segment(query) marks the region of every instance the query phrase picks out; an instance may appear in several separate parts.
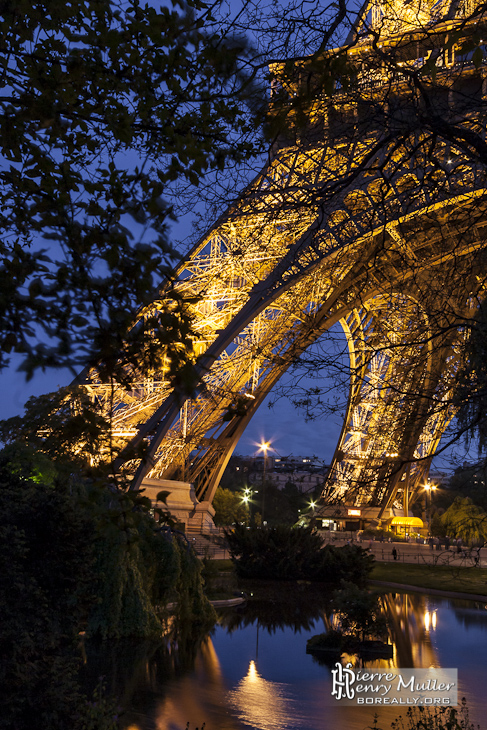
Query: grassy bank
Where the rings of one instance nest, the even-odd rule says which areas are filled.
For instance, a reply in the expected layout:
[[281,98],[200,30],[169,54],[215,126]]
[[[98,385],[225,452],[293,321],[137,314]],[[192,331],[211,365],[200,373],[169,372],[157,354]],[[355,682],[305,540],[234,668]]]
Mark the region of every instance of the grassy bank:
[[229,572],[233,571],[234,567],[233,561],[230,559],[212,559],[211,561],[215,566],[219,572]]
[[[446,566],[422,565],[403,563],[385,563],[377,562],[370,577],[374,580],[413,586],[427,590],[432,589],[487,596],[487,569],[469,568]],[[233,573],[233,564],[231,560],[215,560],[211,562],[217,570],[217,574]]]
[[421,565],[402,563],[383,563],[377,562],[370,577],[373,580],[390,582],[419,587],[419,588],[440,590],[481,595],[487,596],[487,569],[466,568],[447,566]]

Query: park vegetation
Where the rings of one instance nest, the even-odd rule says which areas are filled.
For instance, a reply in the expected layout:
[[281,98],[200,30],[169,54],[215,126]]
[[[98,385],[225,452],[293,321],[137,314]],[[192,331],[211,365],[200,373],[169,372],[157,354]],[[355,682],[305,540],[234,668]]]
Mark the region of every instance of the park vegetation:
[[338,584],[342,580],[350,581],[358,585],[365,585],[375,559],[360,547],[353,545],[338,547],[322,544],[321,536],[311,527],[304,527],[281,525],[275,527],[249,528],[237,524],[234,529],[225,531],[230,553],[238,576],[246,578],[285,580],[300,580],[319,581]]
[[244,502],[241,493],[225,488],[219,487],[216,491],[212,504],[215,510],[214,521],[215,525],[220,526],[229,526],[236,523],[248,524],[250,517],[248,506]]
[[[104,382],[115,374],[126,385],[141,369],[158,367],[162,352],[170,352],[171,376],[179,380],[190,344],[190,324],[178,295],[157,298],[162,279],[168,278],[179,255],[167,233],[177,214],[177,186],[197,186],[204,175],[248,158],[261,141],[252,116],[259,111],[259,95],[250,66],[243,67],[249,48],[247,41],[216,20],[209,7],[197,0],[160,6],[132,1],[120,3],[109,0],[72,0],[67,4],[29,1],[2,3],[0,26],[3,38],[0,59],[4,92],[1,98],[0,170],[2,296],[0,310],[0,367],[16,352],[28,376],[40,367],[69,367],[73,372],[94,363]],[[133,324],[142,307],[146,314]]]
[[[0,177],[1,220],[0,366],[5,367],[13,353],[21,358],[23,372],[29,377],[39,368],[68,366],[73,372],[95,366],[100,380],[130,389],[135,381],[165,369],[171,389],[184,401],[199,383],[194,371],[193,333],[184,298],[172,286],[172,266],[179,255],[167,236],[180,192],[192,195],[204,176],[244,162],[263,149],[265,98],[256,80],[272,54],[282,58],[305,54],[314,47],[313,72],[324,82],[301,92],[267,123],[267,137],[283,141],[283,130],[298,136],[322,87],[331,96],[335,76],[345,86],[352,84],[356,72],[341,58],[323,58],[323,50],[339,38],[339,27],[349,12],[343,4],[307,17],[296,2],[300,43],[277,4],[269,11],[278,23],[270,23],[259,6],[249,3],[238,25],[198,0],[158,8],[133,1],[123,4],[105,0],[73,0],[68,3],[4,2],[0,22],[3,37],[0,143],[2,162]],[[77,680],[79,632],[102,639],[159,637],[163,627],[159,609],[172,600],[180,606],[175,625],[206,626],[214,617],[203,595],[200,567],[185,540],[164,513],[155,521],[143,493],[127,493],[125,475],[114,476],[111,423],[82,386],[30,406],[26,419],[11,421],[1,429],[6,448],[0,455],[0,593],[2,661],[0,681],[2,708],[0,727],[110,730],[116,723],[113,706],[84,697]],[[372,567],[372,557],[356,546],[323,546],[311,528],[271,527],[258,530],[238,525],[227,535],[239,576],[364,584]],[[483,308],[466,322],[473,343],[467,353],[475,365],[459,390],[469,428],[478,434],[486,412]],[[413,159],[409,144],[416,136],[442,174],[451,174],[435,141],[446,129],[430,105],[415,103],[413,117],[382,142],[384,154],[391,143]],[[486,140],[472,128],[469,135],[449,120],[447,134],[472,164],[487,160]],[[418,98],[429,99],[426,86],[435,77],[431,64],[423,70],[411,68],[408,73]],[[252,18],[255,36],[263,26],[276,28],[265,54],[244,39]],[[343,193],[345,183],[334,179],[322,198]],[[389,169],[384,165],[383,203],[390,188]],[[440,330],[459,330],[457,315]],[[382,52],[378,55],[395,71],[398,64]],[[368,171],[357,162],[351,173],[356,177]],[[99,452],[110,453],[110,463],[98,464]],[[475,296],[483,296],[482,281],[475,287]]]
[[148,512],[141,495],[120,495],[80,476],[73,466],[70,476],[66,477],[66,463],[58,466],[45,455],[18,443],[0,451],[0,597],[2,660],[0,671],[0,694],[2,701],[1,728],[87,728],[92,720],[94,730],[109,730],[113,721],[112,705],[100,689],[97,703],[93,704],[81,691],[77,676],[80,657],[80,635],[86,640],[159,639],[165,631],[164,608],[169,601],[176,603],[175,626],[188,625],[195,631],[207,631],[216,618],[202,591],[201,565],[184,537],[179,535],[164,521],[158,524]]
[[383,642],[387,635],[387,621],[381,609],[379,596],[360,587],[353,583],[342,581],[340,588],[333,593],[332,600],[332,607],[334,615],[333,627],[325,633],[314,636],[307,642],[307,649],[310,653],[322,650],[338,653],[345,651],[349,653],[372,651],[380,652],[392,648]]

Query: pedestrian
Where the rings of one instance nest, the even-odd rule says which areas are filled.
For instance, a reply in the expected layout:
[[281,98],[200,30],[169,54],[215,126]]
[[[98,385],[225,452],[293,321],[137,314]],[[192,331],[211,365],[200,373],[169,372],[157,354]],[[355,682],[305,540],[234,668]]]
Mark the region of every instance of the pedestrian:
[[392,553],[394,561],[396,561],[398,556],[398,554],[395,546],[394,548],[393,546]]

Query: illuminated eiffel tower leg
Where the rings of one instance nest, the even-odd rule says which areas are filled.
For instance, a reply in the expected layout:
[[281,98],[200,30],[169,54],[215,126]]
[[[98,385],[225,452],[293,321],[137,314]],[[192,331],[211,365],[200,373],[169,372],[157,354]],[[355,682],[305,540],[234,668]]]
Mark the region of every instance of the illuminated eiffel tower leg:
[[[447,400],[461,343],[459,330],[468,300],[480,291],[486,268],[482,253],[486,242],[487,199],[485,167],[471,162],[466,171],[461,152],[436,133],[433,159],[429,154],[431,139],[419,129],[398,139],[384,126],[357,135],[354,120],[335,139],[327,127],[341,100],[335,98],[334,107],[326,99],[314,112],[324,130],[277,149],[268,165],[179,267],[177,291],[187,302],[194,324],[194,375],[200,384],[191,402],[168,382],[168,367],[136,381],[130,393],[117,384],[103,385],[93,371],[86,384],[110,417],[121,453],[116,465],[134,473],[132,487],[138,489],[146,475],[158,477],[181,475],[197,482],[200,497],[210,501],[237,439],[271,387],[299,355],[333,325],[342,321],[351,346],[352,386],[345,423],[327,489],[329,496],[386,506],[402,495],[406,478],[412,495],[452,413],[439,405]],[[409,23],[409,9],[402,5],[396,23]],[[469,129],[485,128],[472,111],[468,120]],[[146,459],[129,461],[144,444]],[[171,289],[161,291],[161,299],[171,298]],[[373,15],[378,24],[382,9]],[[157,300],[150,309],[158,312]]]
[[[371,300],[360,311],[356,309],[341,321],[350,343],[351,370],[353,374],[348,410],[326,493],[327,498],[337,497],[389,506],[398,493],[404,494],[404,480],[407,474],[409,487],[408,492],[411,504],[420,484],[429,469],[430,458],[454,411],[442,399],[448,380],[447,371],[453,372],[457,361],[459,336],[453,330],[432,348],[433,334],[421,320],[421,309],[399,294],[385,302],[381,297]],[[262,401],[288,366],[320,333],[336,322],[337,314],[320,322],[318,308],[312,321],[293,342],[293,347],[272,364],[267,374],[251,395],[242,414],[236,414],[220,435],[200,445],[201,459],[198,453],[192,454],[193,466],[190,479],[198,484],[198,496],[211,500],[225,466],[243,431]],[[437,409],[431,410],[431,397],[437,400]],[[420,316],[417,326],[412,328],[411,319]]]
[[[377,277],[380,272],[382,286],[390,297],[397,274],[390,249],[386,249],[387,261],[380,261],[384,249],[384,231],[382,226],[376,237],[368,235],[366,245],[362,239],[317,260],[303,272],[295,264],[295,259],[285,256],[280,260],[271,262],[269,273],[246,291],[239,281],[233,289],[228,282],[228,273],[234,263],[232,255],[220,245],[218,254],[213,246],[207,258],[204,249],[188,261],[187,268],[192,276],[187,276],[181,285],[187,293],[209,292],[196,306],[196,327],[200,326],[200,338],[195,344],[195,350],[203,353],[197,365],[206,386],[180,418],[181,401],[161,375],[142,384],[138,391],[125,395],[121,388],[115,393],[116,408],[114,414],[120,439],[137,432],[130,445],[136,446],[142,438],[151,438],[151,475],[168,476],[197,448],[203,461],[193,469],[195,477],[206,472],[206,491],[213,492],[224,464],[244,426],[271,386],[299,354],[334,323],[349,317],[348,330],[356,331],[353,320],[361,321],[359,311],[362,302],[378,288]],[[352,365],[356,370],[368,363],[375,372],[384,365],[371,359],[365,334],[355,347]],[[470,224],[470,204],[476,205],[476,196],[465,203],[465,231]],[[106,388],[91,381],[93,392],[105,397]],[[358,379],[353,387],[353,405],[361,393]],[[149,469],[145,463],[138,471],[138,485]],[[233,420],[228,424],[222,420],[235,404]],[[466,243],[465,256],[469,256],[475,247],[469,239]],[[251,270],[249,261],[236,260],[241,269]],[[421,215],[415,221],[415,231],[421,231]],[[429,266],[435,268],[436,258],[433,251]],[[456,249],[455,258],[461,258],[461,251]],[[219,230],[217,234],[220,244],[223,238]],[[398,261],[402,263],[402,254],[399,250]],[[366,330],[368,324],[365,320],[361,325]],[[443,264],[445,254],[437,259]],[[424,248],[424,241],[419,239],[418,244]],[[376,469],[375,478],[382,476]]]
[[[348,425],[362,418],[362,438],[370,444],[375,443],[376,457],[367,461],[367,468],[354,482],[341,480],[340,496],[355,499],[358,493],[357,484],[361,483],[361,499],[374,499],[382,503],[396,493],[404,470],[391,462],[391,440],[381,447],[376,432],[394,422],[405,432],[408,426],[407,420],[399,417],[397,404],[389,403],[386,396],[395,361],[404,357],[407,341],[401,348],[400,307],[387,318],[383,315],[390,304],[383,298],[376,299],[361,311],[355,308],[349,313],[354,288],[360,290],[360,301],[367,289],[367,277],[360,278],[358,271],[364,266],[361,259],[353,266],[344,266],[341,287],[337,277],[341,262],[338,256],[331,267],[325,262],[312,274],[296,283],[290,292],[278,297],[241,331],[232,319],[228,336],[234,346],[224,352],[205,377],[207,392],[202,393],[180,417],[176,417],[161,439],[151,476],[169,477],[175,475],[182,462],[192,453],[193,466],[188,472],[188,478],[199,483],[198,496],[210,502],[226,463],[246,425],[270,389],[293,360],[323,332],[343,318],[353,345],[352,369],[355,374],[346,428],[340,443],[352,457],[354,440]],[[414,399],[418,376],[413,367],[407,367],[406,373],[417,375],[398,384],[416,405],[416,412],[412,407],[409,421],[415,426],[402,447],[401,457],[407,462],[407,455],[418,441],[422,444],[423,472],[427,467],[427,457],[449,418],[437,417],[432,435],[426,438],[425,433],[431,426],[418,428],[418,398]],[[387,354],[382,332],[373,331],[373,322],[387,322],[394,337],[387,342],[393,356]],[[368,420],[363,418],[376,398],[382,403],[382,415]],[[223,420],[225,413],[240,397],[240,402],[229,423]],[[426,367],[420,352],[419,365],[422,373]],[[179,405],[169,398],[169,405],[179,412]],[[397,427],[395,447],[402,440]],[[364,393],[363,382],[368,374],[368,389]],[[374,279],[368,283],[371,290],[377,286]],[[414,352],[407,364],[411,366],[416,356]]]
[[351,358],[352,380],[347,414],[324,492],[326,500],[345,500],[352,504],[372,504],[386,509],[399,497],[412,503],[429,470],[430,462],[443,432],[455,412],[450,402],[452,379],[458,359],[462,336],[452,329],[446,337],[442,331],[436,335],[428,326],[426,314],[418,304],[400,294],[385,301],[381,298],[371,300],[359,311],[353,312],[343,324],[348,336]]

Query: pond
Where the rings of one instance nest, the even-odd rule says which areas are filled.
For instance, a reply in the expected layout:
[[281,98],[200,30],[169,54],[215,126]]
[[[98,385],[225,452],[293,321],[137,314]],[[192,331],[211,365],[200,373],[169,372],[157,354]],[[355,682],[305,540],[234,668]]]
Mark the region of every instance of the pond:
[[[111,664],[107,667],[105,656],[103,668],[110,689],[119,691],[121,701],[127,709],[126,726],[132,730],[184,730],[188,722],[191,730],[206,724],[205,730],[323,730],[334,729],[361,730],[372,725],[375,710],[379,710],[378,726],[385,730],[402,711],[392,708],[343,707],[331,697],[331,668],[336,658],[322,664],[306,652],[306,639],[330,627],[329,603],[316,586],[261,584],[245,606],[237,610],[221,612],[219,623],[210,634],[198,642],[184,641],[162,646],[113,647]],[[381,600],[389,621],[389,639],[394,645],[393,658],[364,661],[350,656],[351,661],[365,667],[441,667],[458,669],[459,696],[467,699],[471,719],[485,728],[487,672],[487,607],[477,602],[448,599],[413,593],[383,593]]]

